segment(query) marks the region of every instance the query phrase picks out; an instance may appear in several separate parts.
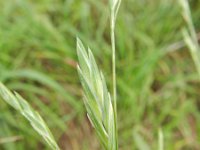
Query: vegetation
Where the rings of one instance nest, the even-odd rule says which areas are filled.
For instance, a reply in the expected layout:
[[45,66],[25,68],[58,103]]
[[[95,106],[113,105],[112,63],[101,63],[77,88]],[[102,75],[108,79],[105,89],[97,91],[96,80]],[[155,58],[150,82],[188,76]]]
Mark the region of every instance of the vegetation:
[[34,111],[31,107],[18,93],[14,93],[14,94],[7,89],[4,85],[0,83],[0,94],[3,99],[14,108],[18,111],[29,121],[32,126],[44,139],[51,148],[55,150],[59,150],[59,148],[54,139],[51,133],[43,120],[39,114],[39,113]]
[[85,106],[86,106],[88,118],[95,129],[104,148],[110,150],[118,150],[118,146],[117,115],[117,109],[116,76],[116,61],[115,56],[116,58],[115,41],[115,23],[117,15],[120,6],[121,0],[110,0],[111,21],[110,26],[111,32],[112,57],[112,61],[113,93],[113,101],[112,99],[109,92],[108,93],[106,82],[103,73],[99,70],[92,53],[88,47],[88,53],[85,49],[80,39],[77,39],[77,51],[79,60],[78,71],[84,91]]
[[[190,22],[186,22],[182,15],[184,11],[180,1],[168,0],[144,0],[134,1],[128,0],[122,2],[119,12],[116,27],[116,51],[117,96],[119,150],[136,149],[142,150],[157,149],[173,150],[178,149],[200,149],[199,140],[200,127],[199,98],[199,75],[196,60],[192,53],[191,41],[195,43],[195,53],[198,45],[200,23],[198,18],[200,17],[200,1],[189,0]],[[51,130],[58,144],[61,149],[96,149],[102,149],[95,134],[94,130],[88,121],[82,98],[82,93],[79,79],[76,68],[77,64],[76,43],[76,36],[91,48],[99,67],[103,69],[108,88],[112,92],[112,57],[109,22],[110,18],[109,1],[95,1],[91,0],[79,1],[67,0],[49,1],[39,0],[33,1],[29,0],[7,1],[0,1],[0,16],[0,81],[12,91],[16,91],[25,98],[32,107],[39,112]],[[49,149],[49,147],[31,127],[29,123],[21,114],[5,103],[4,99],[0,99],[0,150]],[[184,38],[182,32],[185,27],[187,31]]]

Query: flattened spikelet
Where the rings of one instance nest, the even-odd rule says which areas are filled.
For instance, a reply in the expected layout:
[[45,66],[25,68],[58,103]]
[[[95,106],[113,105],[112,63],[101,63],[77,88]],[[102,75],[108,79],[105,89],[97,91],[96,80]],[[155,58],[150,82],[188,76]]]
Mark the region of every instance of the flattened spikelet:
[[115,121],[113,107],[110,95],[107,89],[106,83],[103,74],[98,68],[93,55],[90,49],[88,47],[88,51],[86,51],[80,39],[77,39],[77,51],[79,63],[78,68],[78,72],[80,77],[84,92],[84,101],[87,111],[87,115],[91,123],[95,129],[100,140],[105,149],[114,150],[117,148],[115,141],[116,137],[115,131]]
[[29,121],[31,125],[44,139],[50,147],[54,150],[59,150],[59,148],[54,139],[54,138],[51,133],[49,129],[42,118],[39,114],[39,113],[34,110],[27,102],[27,101],[22,98],[18,93],[14,92],[14,94],[9,90],[1,83],[0,84],[0,95],[3,99],[4,100],[10,105],[18,111]]

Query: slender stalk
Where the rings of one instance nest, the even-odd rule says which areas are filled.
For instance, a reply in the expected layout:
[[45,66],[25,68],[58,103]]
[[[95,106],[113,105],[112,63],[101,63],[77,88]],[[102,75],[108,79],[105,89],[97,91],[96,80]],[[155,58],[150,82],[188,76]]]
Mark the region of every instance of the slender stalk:
[[118,138],[117,123],[117,96],[116,81],[116,55],[115,40],[115,17],[116,13],[115,15],[114,11],[111,11],[111,24],[110,22],[111,28],[111,38],[112,54],[112,72],[113,88],[113,102],[114,116],[115,126],[116,142],[116,150],[118,150]]
[[113,85],[113,101],[114,117],[114,123],[115,127],[114,125],[115,137],[115,145],[116,145],[115,149],[118,150],[118,132],[117,127],[118,129],[117,124],[117,95],[116,78],[116,55],[115,38],[115,24],[117,15],[121,2],[121,0],[110,0],[112,1],[111,6],[111,24],[110,22],[111,30],[111,38],[112,54],[112,69]]
[[117,101],[117,97],[116,84],[116,54],[115,50],[116,52],[115,43],[115,34],[114,29],[115,31],[115,25],[114,20],[113,22],[111,18],[111,37],[112,53],[112,69],[113,85],[113,99],[114,109],[117,113],[117,103],[116,105]]

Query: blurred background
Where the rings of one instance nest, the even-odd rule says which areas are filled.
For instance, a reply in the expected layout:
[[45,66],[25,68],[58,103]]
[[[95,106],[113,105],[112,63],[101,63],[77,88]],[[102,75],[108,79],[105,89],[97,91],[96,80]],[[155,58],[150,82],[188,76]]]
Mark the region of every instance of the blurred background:
[[[111,55],[108,0],[0,0],[0,80],[12,90],[18,91],[42,116],[52,131],[60,147],[64,150],[101,150],[98,140],[87,118],[82,98],[82,92],[76,69],[77,60],[76,51],[76,39],[77,35],[87,45],[91,48],[99,66],[103,71],[106,77],[109,88],[111,87]],[[164,137],[165,150],[200,150],[200,110],[200,80],[189,50],[183,41],[182,30],[186,25],[182,17],[182,10],[177,0],[123,0],[119,12],[116,28],[117,68],[118,108],[119,144],[120,150],[153,150],[158,148],[158,131],[161,127]],[[49,148],[40,137],[20,114],[0,99],[0,150],[40,150]],[[191,13],[195,28],[198,34],[200,27],[200,0],[190,0]]]

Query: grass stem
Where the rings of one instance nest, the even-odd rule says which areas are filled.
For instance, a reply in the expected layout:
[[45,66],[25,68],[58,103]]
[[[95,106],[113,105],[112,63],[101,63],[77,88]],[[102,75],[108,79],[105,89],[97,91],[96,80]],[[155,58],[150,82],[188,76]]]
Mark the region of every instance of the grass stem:
[[[115,40],[115,22],[114,13],[111,13],[111,38],[112,54],[112,71],[113,87],[113,104],[115,123],[116,140],[116,145],[118,145],[118,139],[117,136],[118,138],[117,129],[117,96],[116,81],[116,55]],[[116,147],[118,150],[118,146]]]

